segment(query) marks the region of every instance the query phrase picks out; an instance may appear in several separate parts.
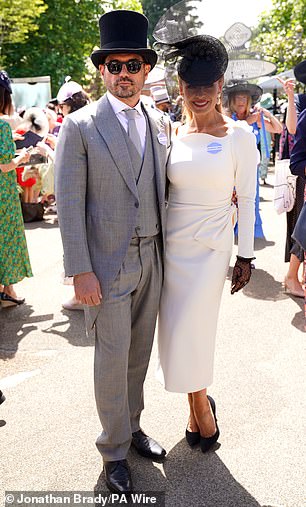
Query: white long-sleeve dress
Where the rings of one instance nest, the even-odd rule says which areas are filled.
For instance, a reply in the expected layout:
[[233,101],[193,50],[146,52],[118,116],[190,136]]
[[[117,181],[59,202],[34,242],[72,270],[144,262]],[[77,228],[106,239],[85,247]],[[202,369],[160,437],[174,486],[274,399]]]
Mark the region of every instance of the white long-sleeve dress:
[[167,170],[170,183],[167,217],[165,269],[160,308],[158,331],[159,363],[157,375],[168,391],[187,393],[197,391],[207,387],[212,383],[217,322],[222,292],[229,265],[233,242],[233,225],[236,209],[231,200],[234,186],[238,197],[238,218],[239,228],[238,255],[249,258],[253,256],[255,196],[256,190],[256,176],[258,157],[255,138],[244,122],[231,122],[227,135],[222,138],[203,133],[188,134],[174,139]]

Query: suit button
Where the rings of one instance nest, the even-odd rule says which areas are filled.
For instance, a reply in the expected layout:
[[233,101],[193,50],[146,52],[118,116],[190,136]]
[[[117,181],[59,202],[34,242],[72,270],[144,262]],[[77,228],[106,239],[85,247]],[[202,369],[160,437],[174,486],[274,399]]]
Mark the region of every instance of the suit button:
[[139,208],[139,202],[135,202],[135,208]]

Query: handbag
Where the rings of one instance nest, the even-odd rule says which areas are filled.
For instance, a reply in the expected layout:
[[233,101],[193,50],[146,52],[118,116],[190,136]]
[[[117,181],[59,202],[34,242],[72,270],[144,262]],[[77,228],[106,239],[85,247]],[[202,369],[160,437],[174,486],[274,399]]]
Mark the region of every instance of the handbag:
[[296,192],[296,182],[297,176],[291,174],[290,169],[290,159],[284,159],[275,161],[275,172],[274,195],[274,207],[278,214],[280,214],[284,212],[288,212],[292,210],[295,202]]
[[297,242],[304,251],[306,251],[306,201],[305,201],[297,220],[297,221],[292,234],[292,238]]
[[21,202],[21,206],[22,210],[23,220],[25,223],[37,221],[42,221],[43,219],[44,211],[44,207],[42,203],[26,203],[22,201]]

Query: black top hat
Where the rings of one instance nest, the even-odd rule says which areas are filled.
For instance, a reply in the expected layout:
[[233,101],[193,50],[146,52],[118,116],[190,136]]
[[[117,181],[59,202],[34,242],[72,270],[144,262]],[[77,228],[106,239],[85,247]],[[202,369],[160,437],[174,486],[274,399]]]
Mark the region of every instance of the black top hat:
[[90,58],[97,69],[99,65],[104,63],[106,56],[110,54],[123,53],[133,53],[142,55],[144,60],[151,65],[151,70],[157,62],[157,55],[155,51],[147,47],[147,41],[148,21],[146,17],[138,12],[126,10],[114,10],[101,16],[99,21],[100,35],[100,49],[93,51]]
[[11,82],[6,71],[2,70],[0,72],[0,86],[4,88],[11,94],[12,94]]
[[302,83],[306,85],[306,59],[295,66],[294,70],[294,74],[297,80]]
[[223,91],[225,96],[227,96],[227,97],[232,94],[236,94],[241,93],[249,95],[251,97],[252,105],[256,104],[260,99],[263,93],[263,91],[261,87],[257,85],[246,82],[236,82],[238,83],[227,84],[229,85],[225,86]]

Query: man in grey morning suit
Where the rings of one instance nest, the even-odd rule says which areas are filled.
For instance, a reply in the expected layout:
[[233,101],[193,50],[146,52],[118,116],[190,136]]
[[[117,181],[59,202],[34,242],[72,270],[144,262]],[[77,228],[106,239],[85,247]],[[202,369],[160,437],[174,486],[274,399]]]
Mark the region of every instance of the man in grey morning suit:
[[59,221],[63,241],[65,270],[67,276],[74,276],[75,293],[78,300],[85,305],[87,327],[95,330],[95,365],[94,370],[96,403],[103,430],[97,441],[97,446],[102,455],[107,486],[114,492],[130,492],[133,486],[126,458],[131,443],[141,455],[152,459],[165,457],[166,451],[140,429],[140,415],[143,408],[143,385],[151,351],[162,283],[163,227],[165,216],[165,169],[170,140],[170,129],[166,119],[157,111],[145,109],[140,100],[141,90],[149,72],[156,65],[157,54],[147,47],[147,18],[140,13],[120,10],[110,12],[100,17],[101,49],[94,51],[91,56],[93,62],[100,71],[108,91],[102,98],[67,117],[61,130],[56,155],[56,192]]

